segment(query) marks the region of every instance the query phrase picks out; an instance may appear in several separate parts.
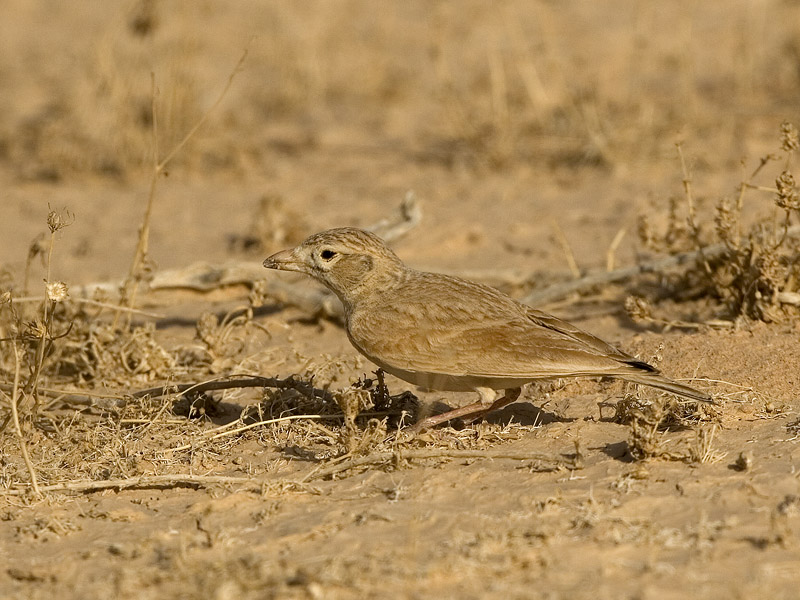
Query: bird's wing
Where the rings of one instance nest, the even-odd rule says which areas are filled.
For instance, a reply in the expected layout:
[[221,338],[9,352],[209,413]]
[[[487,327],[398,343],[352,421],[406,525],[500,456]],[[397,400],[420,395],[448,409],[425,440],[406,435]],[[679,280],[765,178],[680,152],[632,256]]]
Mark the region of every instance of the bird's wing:
[[514,322],[491,323],[435,338],[431,344],[431,360],[425,360],[426,367],[448,374],[464,374],[473,376],[523,378],[532,378],[600,374],[616,374],[638,370],[604,353],[576,338],[560,331],[534,323]]
[[445,319],[441,307],[417,304],[413,316],[390,320],[393,325],[385,330],[385,335],[372,335],[369,343],[360,342],[359,326],[366,326],[373,334],[385,326],[377,321],[382,315],[373,313],[373,323],[359,323],[351,328],[351,339],[363,353],[379,362],[401,370],[460,376],[527,379],[581,375],[620,375],[655,370],[647,364],[639,362],[596,337],[545,313],[522,307],[517,311],[504,311],[500,314],[469,315],[450,309]]
[[658,371],[652,365],[638,360],[594,335],[583,330],[566,321],[544,312],[533,308],[527,308],[527,315],[535,324],[562,334],[580,343],[584,346],[615,360],[651,372]]

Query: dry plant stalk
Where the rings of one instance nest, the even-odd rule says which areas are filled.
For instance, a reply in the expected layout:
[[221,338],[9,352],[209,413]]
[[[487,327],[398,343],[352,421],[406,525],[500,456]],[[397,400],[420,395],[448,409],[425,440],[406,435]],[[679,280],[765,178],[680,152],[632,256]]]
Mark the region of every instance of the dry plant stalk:
[[[19,350],[15,341],[13,345],[13,350],[15,357],[15,367],[13,387],[10,403],[12,416],[22,455],[30,476],[32,489],[37,496],[41,494],[35,469],[30,458],[20,420],[19,413],[19,403],[21,394],[20,385],[20,361]],[[7,394],[0,392],[1,393],[8,398]]]
[[[131,264],[128,276],[121,289],[120,307],[133,308],[139,286],[149,278],[151,269],[149,258],[149,237],[152,212],[156,196],[157,183],[170,162],[189,141],[208,119],[214,110],[220,105],[233,83],[235,76],[239,73],[248,53],[248,48],[246,48],[229,76],[225,85],[217,98],[205,112],[197,122],[186,134],[167,154],[163,159],[159,160],[158,125],[156,110],[157,89],[155,79],[155,74],[151,72],[151,108],[153,147],[153,169],[145,211],[139,233],[137,245]],[[115,327],[123,311],[118,311],[115,317]],[[130,327],[130,312],[127,320],[126,329]]]
[[563,231],[556,220],[554,218],[551,223],[554,235],[564,254],[571,273],[575,279],[579,279],[581,276],[581,272],[575,259],[574,254],[568,241]]
[[[635,460],[658,459],[674,460],[692,463],[710,463],[718,461],[727,454],[713,450],[714,439],[717,429],[717,423],[713,422],[716,417],[713,412],[710,416],[712,423],[708,425],[704,423],[710,419],[706,412],[715,410],[692,403],[684,403],[669,399],[661,398],[651,401],[646,401],[638,397],[628,396],[616,405],[614,420],[628,423],[630,429],[629,433],[628,448],[631,455]],[[688,428],[695,432],[694,440],[684,452],[671,450],[665,433],[675,427],[679,429]]]
[[[67,285],[59,281],[52,281],[51,270],[56,234],[71,223],[74,217],[65,209],[62,213],[51,209],[46,220],[50,234],[44,254],[44,295],[41,301],[41,309],[16,311],[14,295],[9,291],[4,294],[0,306],[8,309],[11,316],[10,336],[0,339],[0,343],[8,344],[13,355],[13,384],[0,386],[0,391],[9,404],[10,413],[0,430],[1,432],[11,419],[20,447],[20,451],[29,474],[34,493],[40,494],[36,470],[32,462],[25,437],[25,429],[28,423],[36,421],[40,406],[40,381],[44,371],[46,360],[52,353],[55,341],[69,334],[72,326],[67,326],[66,331],[60,334],[55,333],[56,324],[55,313],[57,306],[69,298]],[[21,373],[24,364],[28,372],[24,379]],[[41,239],[37,239],[31,247],[39,247]],[[28,276],[26,268],[26,286]]]
[[[781,126],[781,151],[783,155],[783,171],[776,176],[774,188],[752,183],[767,165],[781,159],[780,153],[764,156],[750,175],[742,179],[734,202],[722,197],[716,203],[713,225],[699,220],[691,179],[680,144],[678,150],[683,178],[686,227],[680,223],[680,211],[675,202],[670,203],[667,229],[661,234],[655,233],[645,217],[640,218],[639,235],[645,247],[679,256],[694,252],[695,258],[686,269],[677,275],[676,290],[692,290],[692,297],[712,297],[724,306],[724,319],[733,320],[741,317],[766,321],[778,321],[800,315],[800,239],[800,225],[792,225],[792,220],[800,217],[800,194],[790,169],[794,153],[798,146],[798,130],[786,121]],[[758,221],[745,232],[742,213],[748,191],[767,193],[773,196],[772,216]]]
[[[44,296],[42,302],[41,317],[36,317],[27,324],[26,331],[22,338],[35,348],[33,361],[31,367],[31,373],[23,385],[23,394],[30,395],[34,398],[34,414],[38,405],[38,384],[44,362],[45,357],[49,352],[54,341],[58,336],[53,333],[53,315],[57,303],[62,302],[69,297],[67,286],[62,282],[51,282],[51,267],[56,233],[71,224],[73,217],[66,209],[63,213],[51,210],[48,215],[47,222],[50,234],[45,257],[45,263]],[[18,325],[22,323],[23,317],[15,315]],[[14,340],[15,352],[17,341]],[[18,326],[18,333],[22,328]]]

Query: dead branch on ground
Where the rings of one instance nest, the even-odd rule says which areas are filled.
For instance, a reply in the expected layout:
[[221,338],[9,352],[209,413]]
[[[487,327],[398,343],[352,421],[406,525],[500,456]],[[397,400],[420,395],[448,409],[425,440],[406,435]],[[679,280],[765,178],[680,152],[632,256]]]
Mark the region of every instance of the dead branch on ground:
[[573,458],[568,458],[542,453],[490,452],[478,450],[461,450],[441,448],[427,448],[416,450],[401,450],[381,452],[359,457],[349,457],[336,464],[310,472],[300,482],[323,479],[350,469],[362,466],[389,463],[397,464],[404,460],[415,460],[435,458],[464,458],[505,459],[523,461],[529,460],[535,463],[541,463],[540,471],[552,471],[560,468],[573,469],[582,469],[580,455]]
[[413,229],[418,226],[422,219],[422,212],[420,204],[412,190],[409,190],[400,205],[398,214],[391,218],[386,218],[366,228],[380,237],[388,243],[390,243],[400,239]]
[[[179,487],[206,488],[214,486],[237,486],[242,490],[263,493],[271,488],[279,487],[283,489],[300,489],[304,491],[315,491],[309,486],[289,481],[276,481],[260,480],[247,477],[185,474],[166,474],[94,481],[77,481],[39,486],[40,492],[89,493],[112,489],[116,490],[137,489],[169,489]],[[27,488],[13,488],[0,491],[0,496],[18,496],[27,495],[31,489]]]
[[254,387],[283,389],[293,389],[311,397],[317,398],[327,401],[334,401],[333,395],[326,390],[316,388],[306,382],[289,377],[282,379],[272,377],[252,376],[247,375],[240,378],[230,379],[214,380],[197,383],[175,384],[167,384],[135,392],[130,396],[135,399],[147,397],[154,398],[173,394],[182,395],[190,392],[198,394],[203,392],[237,388],[250,388]]
[[[289,377],[283,379],[250,375],[238,376],[225,375],[223,379],[194,383],[168,384],[137,391],[130,394],[96,394],[78,393],[47,388],[39,388],[43,394],[51,399],[51,404],[60,402],[71,405],[98,408],[111,412],[123,407],[132,399],[157,398],[173,394],[179,396],[189,393],[199,394],[203,392],[243,388],[260,388],[293,389],[309,397],[334,402],[333,395],[326,390],[316,388],[306,382]],[[13,390],[13,385],[0,383],[0,391],[8,393]]]
[[[326,468],[315,467],[303,478],[295,481],[278,479],[257,479],[248,477],[184,474],[146,475],[136,477],[95,481],[77,481],[39,486],[41,492],[89,493],[111,489],[121,490],[130,489],[167,489],[179,487],[207,488],[214,486],[237,486],[240,490],[262,493],[276,489],[283,491],[293,490],[320,493],[307,482],[323,479],[350,469],[362,466],[391,464],[400,465],[403,461],[442,458],[466,459],[473,458],[478,459],[528,461],[541,465],[536,471],[552,471],[560,469],[576,470],[582,468],[579,456],[572,458],[539,453],[442,449],[431,448],[415,450],[380,452],[361,457],[350,457]],[[31,488],[26,486],[0,490],[0,496],[20,496],[30,494]]]
[[[608,271],[592,273],[575,280],[553,285],[541,290],[534,290],[523,298],[522,302],[533,305],[557,301],[571,294],[584,292],[600,285],[625,281],[644,274],[659,274],[683,265],[693,265],[700,261],[705,261],[722,256],[729,248],[724,242],[703,247],[702,254],[695,250],[680,253],[647,261],[631,266]],[[785,293],[783,297],[779,294],[779,300],[784,303],[793,304],[797,301],[797,294]],[[786,236],[794,236],[800,234],[800,224],[787,229]]]

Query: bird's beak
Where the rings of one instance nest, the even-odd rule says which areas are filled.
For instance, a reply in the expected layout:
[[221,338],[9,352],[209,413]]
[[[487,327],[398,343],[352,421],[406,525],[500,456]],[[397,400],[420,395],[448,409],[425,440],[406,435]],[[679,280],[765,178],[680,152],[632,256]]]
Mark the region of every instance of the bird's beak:
[[288,271],[306,272],[307,268],[302,260],[298,259],[293,250],[284,250],[276,253],[264,260],[263,264],[264,268]]

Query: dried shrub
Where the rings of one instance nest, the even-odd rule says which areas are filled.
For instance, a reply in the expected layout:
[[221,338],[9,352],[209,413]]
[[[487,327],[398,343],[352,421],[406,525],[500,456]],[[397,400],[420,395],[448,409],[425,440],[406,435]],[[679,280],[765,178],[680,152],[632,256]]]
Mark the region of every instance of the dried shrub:
[[[628,397],[618,403],[615,419],[625,422],[629,425],[628,451],[635,460],[658,458],[696,463],[714,462],[725,456],[712,448],[717,425],[712,422],[715,418],[711,413],[713,409],[693,403],[685,403],[672,398],[662,397],[653,401],[643,401],[639,398]],[[669,431],[694,430],[695,436],[684,450],[677,449],[676,443],[664,437]]]
[[[730,320],[745,318],[770,322],[800,317],[800,226],[791,224],[800,218],[800,196],[791,168],[792,157],[798,143],[798,130],[788,122],[781,125],[780,152],[763,158],[749,177],[740,183],[735,198],[722,197],[717,200],[712,221],[699,221],[688,172],[684,167],[684,199],[671,198],[666,212],[667,227],[659,233],[646,215],[640,217],[638,230],[641,242],[649,249],[672,254],[696,252],[696,260],[691,266],[672,278],[668,285],[675,299],[711,298],[724,308],[722,317]],[[746,201],[753,192],[771,197],[773,208],[757,206],[751,208],[770,216],[760,218],[748,226],[743,216]],[[784,166],[774,179],[774,188],[752,183],[767,166],[778,162]],[[641,307],[631,304],[631,316],[641,318]]]

